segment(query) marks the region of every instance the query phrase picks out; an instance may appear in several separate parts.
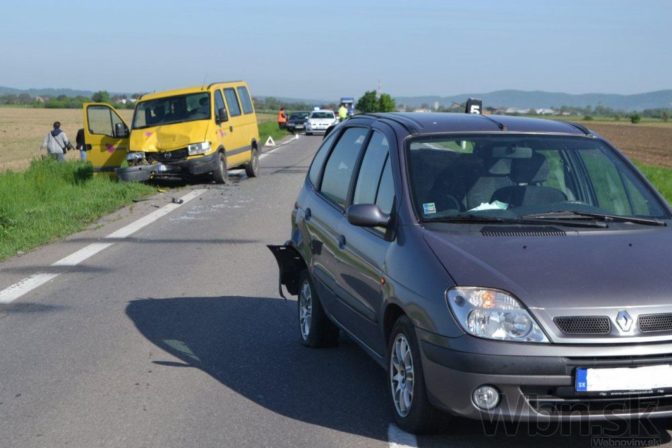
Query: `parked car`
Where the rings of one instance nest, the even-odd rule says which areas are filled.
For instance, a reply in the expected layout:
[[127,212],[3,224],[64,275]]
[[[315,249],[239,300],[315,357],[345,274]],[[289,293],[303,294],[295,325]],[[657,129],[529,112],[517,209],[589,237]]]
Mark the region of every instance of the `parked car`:
[[[228,170],[235,167],[243,167],[250,178],[259,175],[259,134],[256,116],[247,84],[241,81],[205,85],[144,95],[137,101],[130,130],[128,126],[111,105],[103,103],[84,103],[84,119],[85,141],[89,150],[88,158],[97,171],[117,171],[121,177],[130,180],[145,180],[150,176],[167,174],[175,176],[190,176],[210,173],[217,183],[226,183]],[[129,168],[119,169],[124,160],[128,160]]]
[[305,128],[305,122],[311,112],[301,111],[297,112],[292,112],[289,116],[286,126],[287,129],[292,132],[297,131],[303,131]]
[[581,125],[529,118],[456,114],[393,114],[358,115],[333,129],[318,149],[291,214],[291,238],[285,245],[269,246],[279,263],[281,288],[298,297],[298,328],[302,343],[312,348],[336,344],[340,329],[386,369],[391,407],[398,426],[417,433],[433,430],[444,414],[475,419],[545,421],[672,416],[672,237],[670,208],[637,169],[607,141]]
[[333,111],[329,110],[315,110],[310,113],[305,123],[305,131],[306,135],[311,135],[315,133],[325,133],[329,127],[338,123],[338,119]]

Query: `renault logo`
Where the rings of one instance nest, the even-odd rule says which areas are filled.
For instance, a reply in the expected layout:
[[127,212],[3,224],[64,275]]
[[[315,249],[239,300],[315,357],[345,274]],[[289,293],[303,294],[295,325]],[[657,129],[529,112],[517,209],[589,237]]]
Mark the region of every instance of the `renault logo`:
[[632,326],[633,320],[629,313],[624,310],[619,312],[616,319],[616,323],[623,332],[629,332]]

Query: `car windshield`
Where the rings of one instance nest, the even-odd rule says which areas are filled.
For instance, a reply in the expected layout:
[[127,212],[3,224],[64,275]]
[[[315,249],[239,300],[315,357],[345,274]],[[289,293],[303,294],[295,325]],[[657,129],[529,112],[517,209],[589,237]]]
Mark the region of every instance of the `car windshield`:
[[189,121],[209,119],[211,115],[210,96],[209,92],[200,92],[198,93],[172,96],[139,102],[136,107],[133,120],[133,129]]
[[648,185],[609,147],[599,139],[580,137],[513,135],[481,135],[420,138],[412,139],[408,145],[408,161],[410,172],[410,187],[418,215],[424,221],[458,221],[481,220],[502,221],[551,218],[560,219],[564,222],[602,218],[613,220],[618,217],[669,219],[668,211]]
[[335,117],[334,116],[333,112],[313,112],[310,117],[310,118],[321,119],[332,119]]
[[292,119],[302,119],[307,117],[308,115],[308,113],[303,112],[299,112],[297,113],[292,113],[289,118]]

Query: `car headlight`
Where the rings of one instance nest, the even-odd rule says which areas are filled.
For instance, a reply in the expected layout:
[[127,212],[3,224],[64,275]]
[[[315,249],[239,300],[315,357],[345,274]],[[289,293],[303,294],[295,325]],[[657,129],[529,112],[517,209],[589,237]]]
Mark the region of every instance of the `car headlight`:
[[134,152],[128,152],[126,156],[126,160],[129,161],[137,161],[141,160],[145,158],[145,153],[141,151],[138,151]]
[[191,144],[187,147],[189,156],[190,155],[200,154],[204,154],[209,151],[211,146],[210,142],[200,142],[202,143]]
[[517,299],[503,291],[494,289],[470,287],[457,287],[447,290],[446,299],[450,308],[460,324],[466,332],[474,336],[488,339],[523,342],[549,343],[547,337],[533,318]]

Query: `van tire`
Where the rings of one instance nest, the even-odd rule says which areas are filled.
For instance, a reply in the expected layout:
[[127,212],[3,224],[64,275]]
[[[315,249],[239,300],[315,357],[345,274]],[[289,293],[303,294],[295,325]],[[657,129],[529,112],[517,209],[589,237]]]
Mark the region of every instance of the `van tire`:
[[258,177],[259,173],[259,151],[256,146],[252,146],[251,151],[252,153],[250,162],[245,165],[245,170],[246,174],[249,178]]
[[219,152],[217,168],[213,172],[213,178],[215,182],[219,184],[223,184],[228,183],[228,170],[226,164],[226,156],[223,150]]

